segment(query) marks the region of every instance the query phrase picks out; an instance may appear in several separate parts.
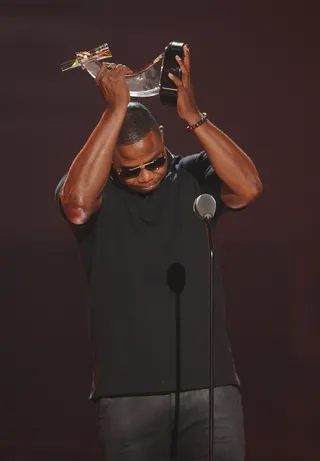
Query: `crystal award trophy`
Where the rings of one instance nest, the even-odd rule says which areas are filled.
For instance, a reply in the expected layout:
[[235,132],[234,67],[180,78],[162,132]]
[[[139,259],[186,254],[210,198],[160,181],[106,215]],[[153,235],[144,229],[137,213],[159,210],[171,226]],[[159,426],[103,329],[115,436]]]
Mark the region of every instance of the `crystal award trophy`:
[[[140,70],[127,74],[126,79],[130,95],[133,97],[143,98],[159,95],[162,103],[169,105],[176,105],[177,101],[177,88],[174,82],[167,76],[170,72],[180,78],[181,72],[179,65],[174,56],[179,55],[183,60],[184,54],[183,49],[184,43],[180,42],[170,42],[166,47],[164,51],[151,62]],[[112,56],[109,46],[107,43],[88,51],[77,52],[75,59],[65,62],[60,65],[62,72],[77,68],[81,68],[89,73],[94,79],[97,76],[102,62],[108,62]]]

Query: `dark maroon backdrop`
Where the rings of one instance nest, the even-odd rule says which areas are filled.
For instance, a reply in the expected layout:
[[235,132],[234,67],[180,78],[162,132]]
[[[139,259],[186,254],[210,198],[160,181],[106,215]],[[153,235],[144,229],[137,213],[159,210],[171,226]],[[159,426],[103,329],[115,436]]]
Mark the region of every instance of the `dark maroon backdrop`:
[[[1,193],[1,300],[0,459],[5,461],[32,460],[60,461],[101,460],[101,453],[95,430],[94,406],[88,400],[91,376],[91,358],[87,332],[86,289],[74,242],[53,201],[54,188],[89,135],[103,110],[103,102],[92,78],[80,70],[62,74],[58,64],[73,57],[75,51],[93,47],[108,41],[116,60],[136,69],[148,63],[172,40],[186,41],[191,45],[193,80],[200,110],[208,112],[211,120],[230,135],[254,160],[264,184],[264,195],[245,211],[225,217],[220,224],[218,238],[228,304],[229,331],[243,388],[247,441],[248,461],[319,460],[319,389],[320,383],[318,265],[318,197],[319,145],[318,141],[319,73],[319,16],[306,4],[230,0],[226,2],[119,2],[50,0],[34,1],[1,0],[0,5],[2,146]],[[175,152],[191,153],[201,149],[193,135],[186,132],[174,109],[162,106],[156,98],[145,101],[165,128],[167,146]]]

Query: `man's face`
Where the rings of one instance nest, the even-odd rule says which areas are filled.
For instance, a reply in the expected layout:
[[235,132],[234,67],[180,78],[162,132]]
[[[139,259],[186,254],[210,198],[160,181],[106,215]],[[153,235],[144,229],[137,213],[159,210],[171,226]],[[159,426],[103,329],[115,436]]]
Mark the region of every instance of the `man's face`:
[[[132,189],[140,193],[146,194],[154,190],[159,186],[167,171],[167,156],[164,145],[163,136],[150,131],[146,136],[136,143],[129,145],[115,147],[113,159],[113,167],[118,174],[120,181]],[[143,166],[157,159],[161,165],[157,167],[157,163]],[[133,177],[126,177],[133,174],[137,175]],[[159,159],[164,156],[164,160]],[[129,168],[134,170],[128,171]],[[134,168],[141,166],[141,168]]]

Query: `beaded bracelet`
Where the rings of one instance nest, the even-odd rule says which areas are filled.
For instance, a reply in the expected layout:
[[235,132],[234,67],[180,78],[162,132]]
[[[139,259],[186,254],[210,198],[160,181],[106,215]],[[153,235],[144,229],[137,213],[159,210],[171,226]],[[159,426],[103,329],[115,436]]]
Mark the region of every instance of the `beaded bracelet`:
[[192,131],[201,125],[208,119],[208,115],[206,113],[202,113],[199,121],[193,125],[188,125],[186,128],[187,131]]

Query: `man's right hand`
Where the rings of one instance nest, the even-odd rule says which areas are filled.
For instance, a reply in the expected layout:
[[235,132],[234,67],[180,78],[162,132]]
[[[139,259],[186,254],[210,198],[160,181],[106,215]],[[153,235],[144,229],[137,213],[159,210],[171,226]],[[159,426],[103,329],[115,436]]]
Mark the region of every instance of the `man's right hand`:
[[96,78],[96,83],[101,91],[109,109],[113,109],[121,107],[126,108],[130,100],[130,96],[126,80],[125,75],[132,72],[127,66],[119,64],[109,63],[102,63]]

